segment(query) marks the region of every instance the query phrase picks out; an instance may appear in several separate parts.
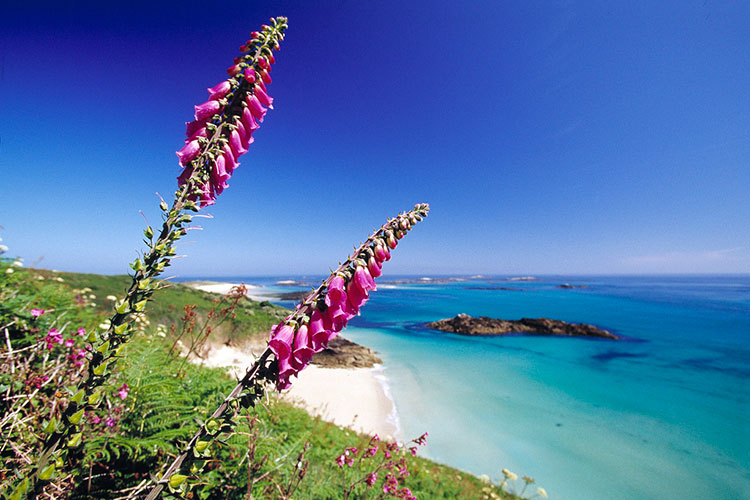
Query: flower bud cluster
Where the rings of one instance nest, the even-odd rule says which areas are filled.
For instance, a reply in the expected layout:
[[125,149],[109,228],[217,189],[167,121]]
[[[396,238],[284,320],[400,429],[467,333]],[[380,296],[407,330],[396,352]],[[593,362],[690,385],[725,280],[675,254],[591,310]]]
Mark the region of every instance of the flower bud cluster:
[[[383,498],[385,496],[398,498],[406,500],[416,500],[410,489],[405,487],[400,487],[399,481],[411,475],[408,469],[408,456],[405,452],[409,444],[415,445],[408,448],[412,455],[416,456],[417,447],[426,444],[427,432],[403,446],[396,442],[381,441],[377,433],[372,436],[360,455],[358,457],[359,450],[355,447],[347,447],[342,454],[335,459],[335,463],[342,469],[354,467],[356,458],[356,472],[360,475],[349,486],[344,498],[348,498],[358,484],[364,483],[368,488],[373,488],[376,483],[381,472],[385,473],[382,484]],[[378,453],[378,449],[382,452],[379,459],[374,459]],[[392,456],[397,453],[402,455],[398,460]]]
[[179,186],[189,185],[190,193],[188,199],[199,202],[203,206],[214,204],[214,200],[228,186],[227,182],[239,164],[239,158],[248,151],[248,147],[254,140],[252,135],[259,127],[267,112],[267,108],[273,108],[273,98],[269,96],[266,85],[271,83],[270,70],[275,60],[273,50],[279,50],[279,41],[283,39],[287,24],[286,17],[271,18],[272,26],[264,25],[260,32],[251,32],[251,38],[239,48],[242,53],[228,70],[229,78],[208,89],[209,97],[207,101],[195,107],[194,121],[186,123],[186,134],[185,145],[176,153],[184,170],[178,178]]
[[429,213],[428,204],[418,204],[413,210],[388,221],[363,244],[341,266],[298,306],[297,310],[271,330],[269,345],[278,362],[277,390],[282,390],[291,386],[290,377],[297,374],[306,367],[315,353],[321,352],[338,333],[346,327],[348,321],[359,313],[360,308],[367,302],[370,292],[376,289],[374,278],[381,276],[383,263],[391,258],[390,252],[413,226]]

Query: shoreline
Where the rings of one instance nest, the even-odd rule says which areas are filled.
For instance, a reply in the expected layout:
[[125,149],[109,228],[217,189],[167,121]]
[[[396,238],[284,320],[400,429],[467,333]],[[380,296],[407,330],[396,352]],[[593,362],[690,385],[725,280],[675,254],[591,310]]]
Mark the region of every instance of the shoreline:
[[[333,368],[310,365],[294,380],[291,388],[279,394],[280,398],[306,410],[311,416],[319,416],[322,420],[366,434],[378,434],[381,438],[401,439],[401,433],[399,415],[391,394],[389,383],[381,364],[371,368]],[[211,346],[205,358],[197,358],[192,361],[205,366],[215,368],[225,368],[233,377],[241,377],[245,371],[256,359],[256,353],[225,345]]]
[[224,295],[228,294],[233,287],[244,285],[247,289],[245,296],[250,299],[259,302],[268,301],[277,297],[271,296],[260,293],[254,293],[253,290],[258,290],[264,288],[256,285],[241,283],[231,283],[208,281],[193,281],[191,282],[182,282],[181,284],[206,292]]
[[[383,365],[377,363],[372,367],[327,367],[311,364],[294,379],[291,389],[279,394],[281,398],[304,409],[313,416],[319,416],[322,420],[370,435],[377,433],[381,438],[401,439],[400,419]],[[257,354],[251,346],[237,348],[226,345],[212,345],[204,359],[194,360],[208,367],[227,368],[233,376],[242,376],[244,370],[253,363]],[[185,282],[189,286],[209,293],[227,294],[237,283],[205,282]],[[262,287],[244,284],[248,289],[246,295],[250,300],[263,301],[275,298],[251,292]]]

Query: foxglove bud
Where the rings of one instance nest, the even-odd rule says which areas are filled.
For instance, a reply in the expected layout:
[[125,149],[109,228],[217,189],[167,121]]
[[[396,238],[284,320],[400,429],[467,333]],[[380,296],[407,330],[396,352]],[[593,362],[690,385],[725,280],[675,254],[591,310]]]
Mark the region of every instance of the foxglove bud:
[[255,72],[253,68],[249,67],[245,69],[244,73],[244,77],[247,82],[251,84],[253,84],[256,80]]

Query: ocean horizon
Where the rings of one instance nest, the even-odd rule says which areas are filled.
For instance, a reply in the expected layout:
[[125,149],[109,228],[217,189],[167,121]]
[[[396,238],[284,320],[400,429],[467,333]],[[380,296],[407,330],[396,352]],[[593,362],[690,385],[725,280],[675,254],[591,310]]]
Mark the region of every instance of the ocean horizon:
[[[750,347],[750,275],[603,275],[487,276],[384,276],[360,314],[341,335],[379,352],[388,390],[395,403],[404,439],[430,432],[425,456],[477,475],[486,474],[499,481],[502,467],[533,478],[557,500],[661,499],[669,497],[731,499],[750,497],[750,433],[747,420],[750,398]],[[622,340],[525,336],[466,337],[427,329],[424,323],[461,314],[511,319],[542,317],[595,325],[621,336]],[[319,284],[323,276],[226,276],[179,279],[242,282],[262,287],[252,292],[275,294],[284,291],[307,290]],[[288,307],[295,302],[270,300]]]

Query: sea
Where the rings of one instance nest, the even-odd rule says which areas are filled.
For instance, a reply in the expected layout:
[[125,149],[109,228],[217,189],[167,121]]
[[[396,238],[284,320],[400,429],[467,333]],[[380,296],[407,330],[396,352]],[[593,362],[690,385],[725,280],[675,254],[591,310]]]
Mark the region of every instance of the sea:
[[[556,500],[638,500],[689,499],[736,500],[750,498],[750,275],[700,276],[565,276],[383,277],[359,316],[352,319],[343,336],[379,351],[388,391],[396,405],[401,435],[408,440],[428,431],[428,445],[420,454],[476,475],[486,474],[496,482],[503,480],[502,468],[535,479],[531,494],[541,485]],[[617,341],[587,338],[528,336],[468,337],[427,329],[425,323],[461,314],[509,319],[542,317],[596,325],[623,338]],[[259,285],[263,294],[307,289],[320,283],[320,277],[232,277],[219,280]],[[511,481],[507,488],[521,491],[523,480]]]

